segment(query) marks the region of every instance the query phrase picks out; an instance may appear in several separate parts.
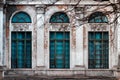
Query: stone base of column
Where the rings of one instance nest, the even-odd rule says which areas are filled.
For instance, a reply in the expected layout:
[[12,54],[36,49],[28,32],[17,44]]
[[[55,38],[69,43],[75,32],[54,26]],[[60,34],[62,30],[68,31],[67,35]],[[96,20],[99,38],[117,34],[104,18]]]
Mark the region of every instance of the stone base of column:
[[119,80],[120,80],[120,70],[115,70],[114,72],[114,76]]
[[78,70],[85,70],[85,66],[83,65],[75,65],[75,68],[73,69]]
[[44,66],[37,66],[37,69],[40,70],[45,70],[47,68]]

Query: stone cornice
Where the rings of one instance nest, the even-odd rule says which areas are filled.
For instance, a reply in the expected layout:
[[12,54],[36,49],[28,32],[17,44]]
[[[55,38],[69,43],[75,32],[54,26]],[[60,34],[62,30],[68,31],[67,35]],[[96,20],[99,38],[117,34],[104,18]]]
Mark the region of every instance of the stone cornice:
[[82,1],[78,3],[78,0],[65,0],[57,1],[53,0],[55,1],[43,0],[23,0],[19,1],[15,0],[14,1],[12,0],[8,0],[7,3],[13,5],[38,5],[36,4],[40,5],[44,4],[42,5],[54,5],[52,4],[57,5],[77,5],[75,4],[80,5],[104,5],[109,4],[109,1],[105,1],[101,2],[90,0],[92,1],[88,0],[85,1],[81,0]]

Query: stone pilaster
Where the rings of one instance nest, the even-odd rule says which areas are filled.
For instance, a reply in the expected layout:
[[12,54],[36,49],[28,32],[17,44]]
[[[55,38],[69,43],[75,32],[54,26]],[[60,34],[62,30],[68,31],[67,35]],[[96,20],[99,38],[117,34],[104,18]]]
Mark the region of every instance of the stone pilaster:
[[3,63],[3,7],[0,6],[0,80],[4,77],[2,75],[3,71],[3,67],[2,69]]
[[0,66],[2,66],[3,60],[3,11],[4,10],[0,9],[0,41],[1,45],[0,46]]
[[76,27],[76,48],[75,61],[75,69],[84,69],[84,57],[83,44],[83,35],[85,35],[83,31],[83,26],[80,26],[84,23],[82,22],[83,16],[83,8],[84,10],[83,6],[79,6],[75,8],[75,12],[76,16],[75,14],[76,24],[75,23]]
[[44,23],[45,25],[44,18],[44,6],[40,6],[38,5],[36,6],[37,14],[37,67],[40,68],[44,68],[45,64],[44,53]]

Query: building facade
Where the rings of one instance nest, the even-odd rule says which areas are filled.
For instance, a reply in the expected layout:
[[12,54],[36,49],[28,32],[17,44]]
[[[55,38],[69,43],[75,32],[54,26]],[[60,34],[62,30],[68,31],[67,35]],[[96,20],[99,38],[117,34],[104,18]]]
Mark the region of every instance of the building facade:
[[119,32],[120,28],[120,12],[119,14],[120,8],[119,1],[115,0],[18,0],[9,0],[3,1],[1,0],[0,5],[0,44],[1,42],[0,49],[0,59],[1,73],[1,77],[5,78],[8,77],[10,79],[9,77],[22,76],[26,75],[27,76],[46,76],[51,77],[49,76],[63,77],[67,76],[76,78],[77,77],[90,77],[101,76],[115,78],[119,79],[120,77],[120,36]]

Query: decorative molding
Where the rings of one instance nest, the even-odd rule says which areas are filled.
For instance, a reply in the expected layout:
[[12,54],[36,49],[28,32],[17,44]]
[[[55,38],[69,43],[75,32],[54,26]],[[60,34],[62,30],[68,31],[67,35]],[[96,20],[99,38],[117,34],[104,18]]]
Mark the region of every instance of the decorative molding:
[[84,11],[84,7],[75,7],[75,13],[80,13]]
[[66,23],[67,24],[62,23],[64,24],[55,23],[51,23],[50,28],[49,26],[49,30],[62,31],[69,31],[70,29],[70,25]]
[[91,23],[90,25],[90,29],[93,31],[104,31],[108,30],[108,25],[107,24],[103,24],[101,23],[99,24],[95,23],[97,24]]
[[38,14],[43,14],[45,11],[44,6],[36,6],[37,15]]
[[29,30],[30,23],[12,23],[13,27],[13,31],[24,31]]

